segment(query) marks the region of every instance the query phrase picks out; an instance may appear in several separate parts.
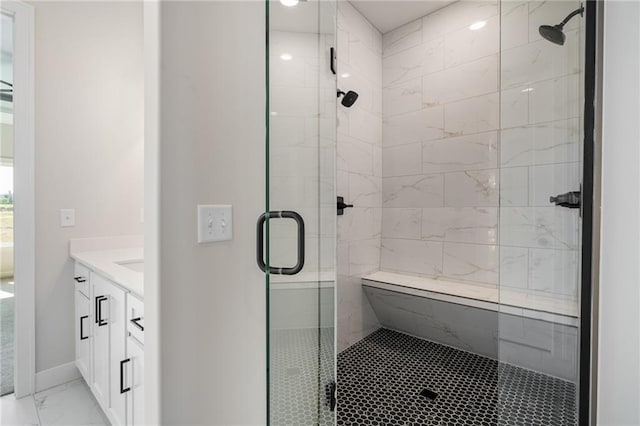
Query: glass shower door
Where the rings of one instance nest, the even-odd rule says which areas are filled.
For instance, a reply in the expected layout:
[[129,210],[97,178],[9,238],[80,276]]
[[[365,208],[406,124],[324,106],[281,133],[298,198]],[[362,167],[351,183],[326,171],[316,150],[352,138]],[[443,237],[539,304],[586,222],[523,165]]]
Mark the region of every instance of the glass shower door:
[[264,232],[264,253],[259,253],[259,262],[263,261],[268,291],[268,398],[269,425],[309,424],[335,425],[334,400],[335,382],[335,232],[336,210],[335,178],[336,104],[336,80],[332,70],[332,49],[335,45],[335,1],[319,1],[273,0],[267,2],[268,30],[268,79],[267,200],[265,212],[258,225],[258,233]]
[[[582,177],[584,86],[584,43],[585,25],[579,1],[530,2],[501,1],[500,93],[501,97],[499,246],[500,254],[499,298],[500,302],[499,333],[499,424],[509,424],[510,415],[517,410],[523,410],[528,418],[541,420],[541,424],[577,425],[579,350],[581,221],[580,202]],[[556,27],[574,13],[559,32]]]

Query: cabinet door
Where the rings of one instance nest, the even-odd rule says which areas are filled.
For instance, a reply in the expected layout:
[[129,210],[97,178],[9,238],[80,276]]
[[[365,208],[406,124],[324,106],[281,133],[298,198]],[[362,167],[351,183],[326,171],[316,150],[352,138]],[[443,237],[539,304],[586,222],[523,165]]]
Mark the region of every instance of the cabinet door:
[[94,324],[95,335],[94,350],[94,390],[97,399],[102,398],[101,404],[106,412],[107,416],[113,425],[126,425],[126,394],[122,392],[121,369],[125,367],[122,363],[125,359],[126,330],[125,317],[125,291],[109,281],[97,275],[92,275],[92,283],[94,287],[95,319]]
[[127,338],[127,353],[129,361],[129,367],[125,374],[127,386],[131,387],[128,393],[128,400],[127,404],[128,412],[127,420],[129,425],[133,426],[144,425],[144,349],[140,342],[132,337]]
[[88,297],[84,295],[81,291],[76,289],[75,294],[75,336],[76,365],[87,383],[91,383],[91,334],[92,328],[90,312],[90,301]]

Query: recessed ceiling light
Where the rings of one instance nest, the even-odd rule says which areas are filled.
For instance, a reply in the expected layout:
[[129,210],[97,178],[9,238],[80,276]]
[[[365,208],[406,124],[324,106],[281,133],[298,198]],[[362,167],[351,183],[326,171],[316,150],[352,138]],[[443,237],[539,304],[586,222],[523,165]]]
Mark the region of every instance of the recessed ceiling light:
[[290,60],[293,58],[291,54],[287,53],[284,53],[280,55],[280,58],[285,61],[289,61]]
[[352,75],[349,73],[344,73],[340,75],[342,76],[340,77],[344,78],[348,78]]
[[472,30],[478,30],[486,26],[486,21],[478,21],[470,26],[469,29]]
[[280,3],[285,6],[290,7],[296,6],[299,2],[299,0],[280,0]]
[[523,92],[524,93],[533,91],[534,89],[530,87],[524,89],[520,92]]
[[270,112],[270,115],[273,116],[277,116],[278,114],[278,112],[274,111]]

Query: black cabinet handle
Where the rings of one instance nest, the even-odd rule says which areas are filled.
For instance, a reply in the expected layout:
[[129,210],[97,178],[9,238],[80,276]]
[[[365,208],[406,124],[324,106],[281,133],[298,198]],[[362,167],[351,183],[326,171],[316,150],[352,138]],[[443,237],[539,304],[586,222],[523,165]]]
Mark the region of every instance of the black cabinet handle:
[[107,320],[103,320],[102,317],[102,302],[107,300],[109,299],[105,296],[97,296],[96,299],[96,316],[95,321],[98,325],[99,326],[103,326],[108,324]]
[[130,322],[140,329],[142,331],[144,331],[144,326],[138,323],[143,319],[141,317],[137,317],[130,320]]
[[[264,272],[269,272],[270,274],[289,275],[294,275],[298,273],[303,269],[305,261],[305,226],[303,218],[297,212],[291,211],[271,211],[273,212],[264,213],[260,216],[257,222],[257,240],[256,244],[257,262],[260,269]],[[267,267],[264,261],[264,225],[267,219],[282,218],[293,219],[297,224],[298,231],[297,236],[297,264],[292,267]]]
[[121,361],[120,362],[120,394],[126,393],[127,392],[131,390],[131,387],[123,388],[124,382],[124,364],[131,361],[131,358],[128,358]]
[[88,319],[88,315],[84,315],[86,316],[81,316],[79,320],[80,320],[80,340],[83,340],[88,339],[88,336],[84,336],[83,327],[83,321],[84,319]]
[[86,278],[81,276],[76,276],[78,277],[74,277],[74,280],[79,283],[81,283],[86,282]]

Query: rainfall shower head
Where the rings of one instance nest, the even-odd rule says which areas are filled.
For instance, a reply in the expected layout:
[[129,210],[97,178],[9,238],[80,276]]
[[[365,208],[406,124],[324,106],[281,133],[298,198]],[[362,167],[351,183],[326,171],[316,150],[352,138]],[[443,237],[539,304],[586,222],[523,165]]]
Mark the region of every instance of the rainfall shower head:
[[338,97],[343,96],[344,96],[341,102],[342,105],[348,108],[352,106],[355,103],[359,96],[357,92],[353,91],[344,92],[340,90],[338,90],[337,95]]
[[563,27],[575,16],[579,14],[583,16],[584,11],[584,7],[582,5],[580,8],[570,13],[560,24],[554,25],[541,25],[539,28],[539,32],[542,37],[547,40],[555,44],[559,45],[563,45],[565,41],[566,37],[563,31]]

